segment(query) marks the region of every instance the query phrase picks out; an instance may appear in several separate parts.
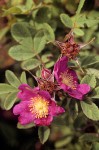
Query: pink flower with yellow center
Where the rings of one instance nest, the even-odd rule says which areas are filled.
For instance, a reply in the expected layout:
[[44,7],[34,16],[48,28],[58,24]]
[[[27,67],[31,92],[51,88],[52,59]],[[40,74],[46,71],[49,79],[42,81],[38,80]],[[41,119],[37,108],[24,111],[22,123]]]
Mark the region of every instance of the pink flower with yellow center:
[[13,113],[16,115],[19,115],[19,117],[18,119],[20,124],[25,125],[33,122],[34,123],[39,126],[46,126],[50,125],[53,119],[53,117],[58,115],[66,111],[62,108],[63,107],[57,106],[56,102],[52,100],[50,94],[46,91],[40,90],[39,87],[33,88],[33,89],[29,86],[26,84],[22,84],[21,86],[20,84],[19,90],[21,90],[18,94],[18,98],[22,100],[21,101],[19,104],[15,105],[13,109]]
[[65,55],[64,57],[60,58],[56,63],[54,67],[54,73],[55,77],[61,88],[62,89],[70,95],[70,96],[80,100],[82,100],[84,95],[88,93],[90,90],[90,86],[87,84],[78,84],[78,79],[76,74],[75,71],[72,70],[68,68],[67,63],[68,63],[68,59]]

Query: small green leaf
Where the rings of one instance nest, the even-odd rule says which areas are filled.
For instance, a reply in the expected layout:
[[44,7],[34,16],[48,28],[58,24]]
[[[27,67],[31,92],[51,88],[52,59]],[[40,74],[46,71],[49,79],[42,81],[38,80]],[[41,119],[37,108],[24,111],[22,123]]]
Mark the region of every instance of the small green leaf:
[[27,85],[26,73],[24,72],[26,71],[22,72],[20,79],[22,83],[26,83]]
[[72,136],[68,136],[64,138],[63,138],[55,143],[55,147],[58,148],[60,148],[67,145],[71,142],[72,138]]
[[93,93],[92,98],[97,99],[99,99],[99,87],[96,87],[93,91]]
[[23,64],[21,65],[23,69],[30,70],[31,70],[39,66],[40,64],[39,60],[35,59],[31,59],[27,60],[21,63]]
[[10,110],[13,106],[17,99],[17,93],[19,92],[12,92],[14,93],[10,93],[6,98],[4,101],[4,107],[6,110]]
[[83,30],[82,30],[78,28],[74,28],[73,32],[77,35],[79,36],[83,36],[84,34]]
[[86,68],[87,74],[91,74],[98,78],[99,80],[99,70],[92,68],[88,68],[87,70]]
[[22,13],[21,9],[16,6],[12,7],[7,10],[4,10],[3,17],[11,14],[21,14]]
[[33,57],[34,56],[33,51],[34,50],[31,50],[21,45],[17,45],[12,47],[11,47],[9,51],[9,55],[14,59],[18,61],[22,61]]
[[24,22],[18,22],[20,23],[16,23],[12,26],[11,31],[13,38],[19,43],[23,45],[27,48],[28,48],[32,49],[33,47],[33,42],[31,34],[29,29],[27,28],[28,24]]
[[96,79],[94,75],[88,75],[84,76],[84,77],[81,81],[81,83],[85,83],[91,86],[91,88],[95,88],[96,84]]
[[55,62],[54,61],[50,61],[52,62],[49,62],[45,64],[46,68],[50,68],[54,66]]
[[50,52],[48,53],[43,54],[41,58],[44,64],[45,63],[46,63],[50,61],[50,57],[52,57],[52,54]]
[[5,75],[7,80],[9,83],[9,85],[10,83],[13,87],[18,88],[21,83],[12,71],[8,70],[7,70]]
[[84,4],[85,0],[80,0],[76,13],[76,15],[79,15],[82,8]]
[[81,106],[82,109],[84,114],[90,119],[95,120],[93,121],[98,121],[99,119],[99,109],[98,108],[94,103],[90,104],[87,103],[83,101],[80,102]]
[[66,14],[62,14],[61,13],[60,18],[62,22],[66,27],[71,28],[73,27],[73,23],[70,17]]
[[81,61],[82,61],[81,64],[82,67],[87,67],[94,64],[99,62],[99,56],[94,56],[96,55],[91,56],[93,55],[89,56],[88,54],[88,56],[84,56]]
[[50,134],[50,129],[49,128],[44,126],[45,127],[39,127],[38,131],[38,135],[41,143],[43,144],[47,141]]
[[83,134],[82,136],[80,136],[79,140],[82,142],[86,141],[87,142],[94,142],[99,141],[99,138],[97,134],[93,133],[87,133]]
[[35,125],[36,124],[32,123],[25,125],[21,125],[18,121],[17,128],[20,129],[26,129],[34,127]]
[[34,53],[38,54],[39,53],[44,49],[46,42],[46,38],[43,31],[41,30],[42,31],[38,31],[34,38]]
[[3,94],[12,92],[16,92],[18,90],[12,86],[8,84],[4,84],[6,83],[2,84],[4,83],[0,84],[0,94]]
[[43,24],[44,28],[44,34],[46,37],[47,42],[53,42],[55,40],[55,36],[54,32],[52,28],[49,24],[45,23]]

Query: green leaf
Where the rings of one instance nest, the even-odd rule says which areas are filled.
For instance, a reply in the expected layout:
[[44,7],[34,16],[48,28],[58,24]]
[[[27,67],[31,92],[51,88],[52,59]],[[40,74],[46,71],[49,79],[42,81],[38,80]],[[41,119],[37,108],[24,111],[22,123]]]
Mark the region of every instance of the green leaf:
[[26,129],[34,127],[35,125],[36,124],[32,123],[25,125],[21,125],[18,121],[17,128],[20,129]]
[[11,47],[9,51],[9,55],[14,59],[18,61],[22,61],[33,57],[34,55],[33,51],[32,50],[25,47],[21,45],[19,45]]
[[88,68],[87,70],[86,68],[87,74],[91,74],[95,76],[95,77],[99,79],[99,70],[92,68]]
[[17,93],[19,92],[12,92],[14,93],[10,93],[6,98],[4,101],[4,107],[6,110],[10,110],[13,106],[17,99]]
[[83,30],[82,30],[78,28],[74,28],[73,32],[77,35],[79,36],[83,36],[84,34]]
[[28,28],[27,29],[28,24],[24,22],[19,22],[21,23],[16,23],[12,26],[11,31],[13,38],[19,43],[23,45],[27,48],[33,49],[33,42],[31,34]]
[[1,84],[0,85],[0,94],[10,93],[11,92],[16,92],[18,90],[12,86],[8,84],[3,83]]
[[87,133],[83,134],[82,136],[80,136],[79,140],[82,142],[86,141],[87,142],[92,142],[99,141],[99,136],[98,138],[97,134],[93,133]]
[[68,136],[64,138],[63,138],[55,143],[55,147],[58,148],[60,148],[67,145],[71,142],[72,138],[72,136]]
[[81,81],[81,83],[85,83],[91,86],[91,88],[95,88],[96,84],[96,79],[94,75],[88,75],[84,76],[84,77]]
[[84,56],[81,61],[81,66],[84,67],[89,67],[87,66],[92,65],[99,62],[99,56],[96,56],[92,55],[94,56],[90,55],[92,56],[87,55],[89,56]]
[[50,129],[49,128],[44,126],[45,127],[39,127],[38,131],[38,135],[41,143],[43,144],[47,141],[50,134]]
[[26,71],[22,72],[20,79],[22,83],[26,83],[27,85],[26,73],[24,72]]
[[76,15],[79,15],[82,8],[84,4],[85,0],[80,0],[76,13]]
[[21,83],[12,71],[8,70],[7,70],[5,75],[7,80],[9,83],[9,85],[10,83],[13,87],[18,88]]
[[[99,142],[94,142],[92,146],[92,150],[99,150]],[[98,139],[98,141],[99,141],[99,140]]]
[[50,68],[54,66],[55,62],[54,61],[50,61],[52,62],[49,62],[45,64],[46,68]]
[[42,31],[38,31],[34,38],[34,53],[38,54],[39,53],[44,49],[46,42],[46,38],[44,34],[44,31],[40,30]]
[[50,61],[50,57],[52,57],[52,55],[49,51],[48,53],[43,54],[41,58],[44,64],[45,63],[46,63]]
[[71,28],[73,27],[73,23],[70,17],[66,14],[62,14],[61,13],[60,18],[62,22],[66,27]]
[[49,24],[45,23],[43,24],[44,28],[44,34],[46,37],[47,42],[53,42],[55,40],[55,36],[54,32],[52,28]]
[[93,121],[98,121],[99,119],[99,109],[98,108],[94,103],[90,104],[87,103],[83,101],[80,102],[81,106],[82,109],[84,114],[90,119],[95,120]]
[[30,10],[34,5],[35,7],[35,4],[33,0],[29,0],[27,1],[26,1],[25,5],[28,10]]
[[98,99],[99,99],[99,87],[96,87],[93,92],[93,94],[91,98]]
[[39,66],[40,64],[39,60],[35,59],[31,59],[27,60],[21,63],[23,64],[21,65],[23,69],[30,70],[31,70]]
[[7,10],[4,10],[3,17],[11,14],[21,14],[22,12],[22,10],[16,6],[12,7]]

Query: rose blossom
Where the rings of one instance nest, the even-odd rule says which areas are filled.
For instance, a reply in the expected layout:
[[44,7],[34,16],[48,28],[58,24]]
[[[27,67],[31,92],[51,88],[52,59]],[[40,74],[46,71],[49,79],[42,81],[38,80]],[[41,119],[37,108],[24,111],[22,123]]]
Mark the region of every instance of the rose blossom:
[[68,63],[68,59],[65,55],[64,57],[60,58],[56,63],[54,67],[54,73],[55,77],[61,88],[62,89],[70,95],[70,96],[80,100],[82,100],[84,95],[88,93],[90,90],[90,86],[87,84],[79,84],[78,82],[78,78],[75,72],[75,71],[72,70],[68,68],[67,63]]
[[26,84],[23,84],[19,86],[19,90],[21,90],[18,94],[18,98],[21,99],[21,102],[18,104],[14,106],[13,111],[14,115],[19,115],[19,117],[18,119],[20,124],[25,125],[33,122],[34,123],[39,126],[46,126],[50,125],[53,119],[53,117],[58,115],[66,111],[62,108],[63,107],[57,106],[56,102],[52,100],[50,95],[47,91],[41,90],[37,87],[32,89],[31,87]]

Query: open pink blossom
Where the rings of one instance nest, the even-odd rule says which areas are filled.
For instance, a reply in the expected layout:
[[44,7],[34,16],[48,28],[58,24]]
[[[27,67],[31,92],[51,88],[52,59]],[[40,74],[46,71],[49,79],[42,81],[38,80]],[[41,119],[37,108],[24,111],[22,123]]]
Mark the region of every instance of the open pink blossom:
[[56,102],[52,100],[50,94],[46,91],[41,90],[37,87],[32,89],[31,87],[26,84],[22,84],[21,86],[20,84],[19,90],[21,90],[18,94],[18,98],[22,100],[21,101],[19,104],[15,105],[13,109],[13,113],[16,115],[19,115],[19,117],[18,119],[20,124],[25,125],[33,122],[34,123],[39,126],[46,126],[50,125],[53,119],[53,117],[58,115],[66,111],[62,108],[63,107],[57,106]]
[[88,93],[90,90],[90,86],[87,84],[80,84],[78,83],[78,79],[76,74],[74,70],[69,69],[67,65],[68,61],[68,59],[65,55],[64,57],[60,58],[56,63],[54,67],[54,73],[55,77],[61,88],[62,89],[70,95],[70,96],[80,100],[82,100],[84,95]]

